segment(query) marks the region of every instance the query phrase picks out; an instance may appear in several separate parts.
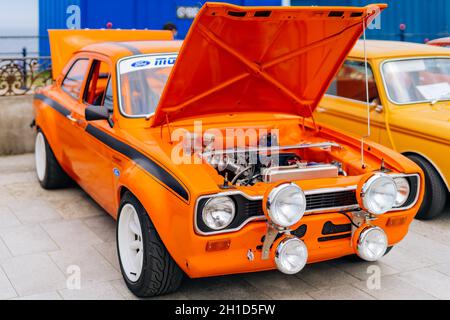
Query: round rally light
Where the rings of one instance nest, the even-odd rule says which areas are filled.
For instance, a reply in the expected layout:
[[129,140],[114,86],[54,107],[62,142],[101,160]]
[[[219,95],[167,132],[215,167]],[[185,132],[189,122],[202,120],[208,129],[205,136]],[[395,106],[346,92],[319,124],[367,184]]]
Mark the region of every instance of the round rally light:
[[387,249],[388,244],[387,237],[385,233],[381,228],[377,227],[368,227],[361,232],[357,243],[357,254],[361,259],[372,262],[376,261],[382,257],[385,253]]
[[301,188],[294,184],[290,183],[291,184],[282,184],[272,189],[268,197],[266,206],[268,215],[271,221],[276,225],[282,227],[289,227],[296,224],[302,218],[306,208],[306,198],[304,193]]
[[407,200],[409,196],[410,192],[410,187],[409,183],[407,179],[403,177],[399,177],[394,179],[397,189],[397,195],[395,201],[395,207],[401,207]]
[[220,196],[218,197],[210,198],[206,203],[203,208],[202,213],[202,219],[206,226],[214,230],[220,230],[225,228],[230,225],[233,220],[235,216],[235,206],[234,202],[230,197],[224,196]]
[[275,255],[275,262],[278,270],[286,274],[293,274],[297,273],[303,269],[306,264],[308,257],[308,251],[306,246],[303,241],[297,238],[293,237],[291,238],[287,238],[281,241],[276,250]]
[[372,176],[368,179],[362,187],[361,193],[362,205],[364,209],[373,214],[378,215],[383,214],[390,210],[394,207],[397,196],[397,188],[396,184],[392,178],[386,174],[380,173]]

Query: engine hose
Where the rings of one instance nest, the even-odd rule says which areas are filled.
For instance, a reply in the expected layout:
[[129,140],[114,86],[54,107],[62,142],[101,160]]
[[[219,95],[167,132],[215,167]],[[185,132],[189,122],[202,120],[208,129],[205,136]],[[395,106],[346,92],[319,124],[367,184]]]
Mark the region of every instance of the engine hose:
[[237,180],[240,176],[241,175],[245,172],[252,168],[253,168],[253,166],[249,166],[245,168],[238,172],[232,180],[231,183],[233,186]]

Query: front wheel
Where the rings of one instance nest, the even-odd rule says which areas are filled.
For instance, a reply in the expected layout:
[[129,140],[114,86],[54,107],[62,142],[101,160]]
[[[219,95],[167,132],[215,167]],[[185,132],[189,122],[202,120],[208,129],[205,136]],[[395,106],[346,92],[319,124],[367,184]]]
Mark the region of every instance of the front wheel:
[[117,230],[116,236],[117,240],[117,247],[121,271],[127,286],[137,297],[148,297],[166,294],[177,290],[181,283],[183,276],[183,272],[172,258],[162,242],[146,211],[137,199],[131,193],[126,192],[121,201],[119,212]]

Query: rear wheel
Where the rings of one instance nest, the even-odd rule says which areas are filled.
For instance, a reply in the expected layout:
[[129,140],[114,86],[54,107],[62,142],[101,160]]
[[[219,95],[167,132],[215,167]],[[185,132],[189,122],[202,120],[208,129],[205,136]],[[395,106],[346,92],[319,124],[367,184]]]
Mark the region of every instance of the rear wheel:
[[415,162],[423,171],[425,175],[425,192],[422,204],[417,214],[416,213],[416,218],[422,220],[430,220],[436,217],[442,213],[444,209],[446,203],[447,195],[447,189],[438,173],[434,167],[427,161],[420,156],[412,155],[406,156],[411,160]]
[[137,199],[131,193],[126,192],[122,198],[119,211],[117,231],[117,247],[121,270],[123,276],[127,286],[137,297],[150,297],[169,293],[177,290],[181,284],[183,273],[176,263],[172,258],[162,242],[146,211]]
[[67,187],[71,182],[70,178],[67,175],[62,169],[56,159],[42,131],[38,130],[36,137],[35,144],[35,160],[36,172],[38,180],[41,185],[44,189],[54,189],[63,187]]

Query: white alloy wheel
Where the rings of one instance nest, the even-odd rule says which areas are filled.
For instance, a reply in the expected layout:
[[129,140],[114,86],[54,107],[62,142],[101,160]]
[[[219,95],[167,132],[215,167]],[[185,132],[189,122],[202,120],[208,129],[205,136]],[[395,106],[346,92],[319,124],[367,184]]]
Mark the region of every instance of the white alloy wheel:
[[118,245],[120,258],[124,272],[129,281],[134,282],[138,281],[142,272],[143,264],[143,247],[142,230],[137,211],[133,205],[127,203],[122,208],[119,216],[118,227]]
[[42,133],[43,132],[38,132],[36,136],[35,145],[35,160],[36,170],[39,181],[43,181],[45,177],[47,164],[46,161],[46,145],[45,139]]

